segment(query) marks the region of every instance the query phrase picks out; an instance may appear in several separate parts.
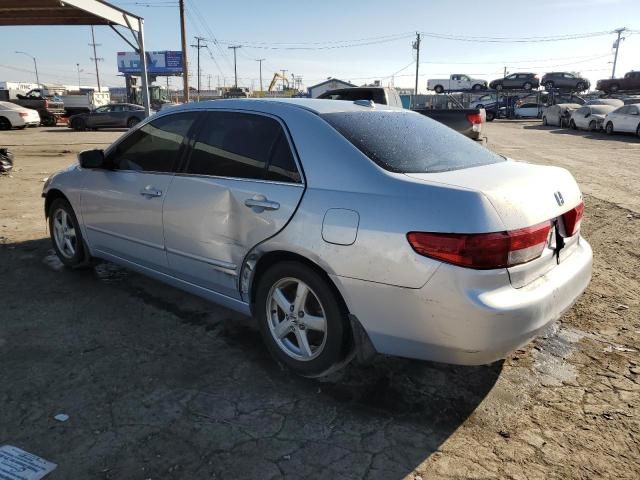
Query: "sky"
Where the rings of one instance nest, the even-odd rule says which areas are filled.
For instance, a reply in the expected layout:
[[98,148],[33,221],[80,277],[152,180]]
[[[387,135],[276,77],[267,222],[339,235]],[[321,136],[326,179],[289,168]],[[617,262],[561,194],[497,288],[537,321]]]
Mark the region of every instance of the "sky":
[[[502,0],[481,2],[464,0],[371,0],[310,2],[297,0],[224,2],[208,0],[185,0],[188,43],[193,45],[195,36],[206,37],[209,48],[201,50],[202,87],[233,84],[233,52],[227,47],[232,44],[243,45],[237,52],[237,66],[240,85],[259,89],[259,71],[257,59],[263,58],[263,81],[266,88],[274,73],[282,69],[301,77],[303,85],[310,86],[330,77],[339,78],[359,85],[379,80],[385,85],[413,87],[415,79],[415,51],[412,47],[417,31],[424,32],[421,45],[419,72],[419,92],[425,92],[427,78],[445,78],[452,73],[464,73],[487,80],[502,77],[505,66],[508,72],[579,71],[595,85],[597,78],[610,78],[613,58],[614,29],[624,27],[631,29],[621,44],[616,72],[618,77],[633,69],[640,69],[640,0],[540,0],[533,2]],[[33,62],[28,56],[14,53],[17,49],[36,57],[41,83],[78,84],[77,63],[82,85],[96,85],[89,26],[57,26],[53,27],[0,27],[0,81],[34,81]],[[177,0],[112,0],[114,4],[145,18],[145,40],[147,50],[180,50],[180,32]],[[101,79],[107,86],[124,86],[124,78],[117,73],[116,52],[132,49],[108,27],[95,27]],[[188,47],[191,84],[195,85],[196,48]],[[595,34],[587,37],[558,40],[558,36],[579,36],[583,34]],[[170,86],[181,86],[181,78],[170,79]]]

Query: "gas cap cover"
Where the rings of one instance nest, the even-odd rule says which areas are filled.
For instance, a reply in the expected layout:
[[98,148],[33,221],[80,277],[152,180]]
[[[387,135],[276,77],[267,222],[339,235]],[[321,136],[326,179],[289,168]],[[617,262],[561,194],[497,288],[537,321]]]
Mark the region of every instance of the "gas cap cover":
[[359,213],[353,210],[336,208],[327,210],[324,217],[322,231],[322,236],[325,242],[340,245],[352,245],[356,240],[359,223]]

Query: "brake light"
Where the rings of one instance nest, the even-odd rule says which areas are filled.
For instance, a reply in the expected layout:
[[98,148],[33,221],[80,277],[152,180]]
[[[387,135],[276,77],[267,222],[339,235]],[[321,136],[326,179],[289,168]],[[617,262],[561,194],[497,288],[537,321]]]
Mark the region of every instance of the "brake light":
[[480,124],[483,122],[482,115],[479,113],[468,113],[466,116],[467,120],[471,123],[475,125],[476,124]]
[[551,226],[551,222],[545,222],[534,226],[510,231],[476,234],[412,232],[407,234],[407,239],[414,250],[419,254],[445,262],[464,267],[478,269],[492,269],[509,267],[528,262],[537,258],[541,255],[547,243]]
[[26,112],[19,112],[19,116],[25,118],[23,117],[27,117],[28,115],[28,113]]
[[582,202],[572,209],[566,212],[562,215],[562,219],[564,227],[564,233],[563,231],[565,237],[570,237],[576,234],[580,229],[581,221],[583,216],[584,210],[584,203]]

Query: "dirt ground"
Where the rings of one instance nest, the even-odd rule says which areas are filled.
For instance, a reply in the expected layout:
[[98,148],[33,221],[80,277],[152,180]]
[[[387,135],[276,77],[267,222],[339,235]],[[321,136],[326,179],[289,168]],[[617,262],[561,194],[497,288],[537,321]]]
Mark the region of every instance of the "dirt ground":
[[[44,177],[73,161],[78,151],[111,143],[121,132],[72,132],[60,127],[0,133],[0,143],[16,152],[16,170],[0,179],[0,444],[12,444],[59,464],[49,479],[121,479],[306,478],[401,479],[461,478],[556,479],[640,479],[640,141],[632,137],[613,137],[541,127],[537,122],[495,122],[487,126],[490,148],[518,159],[568,167],[585,191],[586,211],[582,232],[595,249],[594,278],[586,293],[549,333],[496,365],[468,368],[381,356],[368,366],[351,365],[340,375],[321,381],[298,378],[279,368],[268,355],[251,320],[158,283],[105,263],[89,271],[67,271],[52,260],[40,195]],[[61,412],[70,416],[65,423],[52,418]]]

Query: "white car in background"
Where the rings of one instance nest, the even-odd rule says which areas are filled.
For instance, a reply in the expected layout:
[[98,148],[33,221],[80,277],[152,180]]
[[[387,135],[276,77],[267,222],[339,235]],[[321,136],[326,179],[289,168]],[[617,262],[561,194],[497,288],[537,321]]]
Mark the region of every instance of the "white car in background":
[[604,127],[605,133],[609,134],[626,132],[627,133],[634,133],[640,137],[640,105],[636,104],[621,106],[607,114],[604,120]]
[[516,118],[537,118],[541,116],[541,112],[544,107],[542,104],[534,103],[524,103],[519,105],[514,108],[514,113]]
[[596,131],[601,129],[606,115],[616,109],[616,106],[600,104],[598,105],[585,105],[574,111],[571,115],[569,123],[569,128],[583,130]]
[[12,128],[18,128],[22,129],[28,126],[38,126],[40,123],[40,117],[37,111],[32,109],[28,109],[10,102],[0,101],[0,130],[9,130]]

